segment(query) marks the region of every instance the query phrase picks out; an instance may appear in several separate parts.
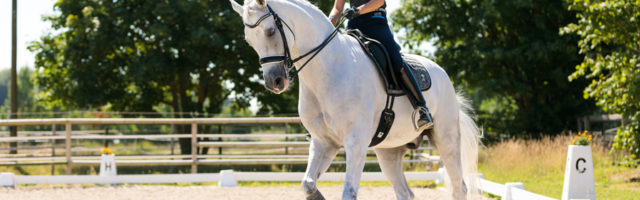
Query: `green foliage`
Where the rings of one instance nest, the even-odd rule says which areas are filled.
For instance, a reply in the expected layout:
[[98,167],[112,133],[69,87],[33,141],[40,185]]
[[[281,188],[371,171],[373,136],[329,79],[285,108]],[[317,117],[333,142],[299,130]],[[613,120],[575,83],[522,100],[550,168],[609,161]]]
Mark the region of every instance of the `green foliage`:
[[[35,74],[33,70],[27,67],[23,67],[18,70],[17,76],[18,90],[18,108],[19,118],[29,118],[35,113],[40,113],[58,109],[56,108],[46,108],[37,98],[39,88],[34,83],[33,79]],[[0,114],[1,118],[8,118],[8,114],[10,110],[10,89],[7,89],[5,96],[0,96],[0,101],[5,102],[0,107]],[[10,83],[10,69],[0,71],[0,88],[8,88]],[[37,115],[40,117],[48,117],[43,115]]]
[[31,45],[30,49],[36,53],[37,84],[43,87],[42,95],[50,105],[59,105],[72,109],[93,109],[107,105],[114,111],[153,111],[153,107],[159,104],[170,105],[175,112],[219,113],[225,100],[232,96],[235,108],[246,108],[252,98],[256,98],[271,112],[294,112],[290,107],[279,109],[269,107],[272,103],[279,104],[283,102],[295,105],[296,98],[271,94],[264,89],[260,81],[262,76],[255,53],[244,41],[242,19],[231,9],[229,3],[212,0],[180,1],[154,1],[150,0],[120,1],[101,0],[89,1],[60,0],[54,5],[59,12],[46,18],[52,23],[55,34],[46,35]]
[[586,85],[585,81],[569,82],[566,77],[573,72],[573,67],[580,62],[581,58],[575,45],[579,37],[559,34],[559,28],[576,21],[575,13],[567,10],[567,5],[563,1],[551,0],[536,1],[532,0],[508,1],[474,0],[407,0],[404,6],[392,15],[397,29],[406,29],[406,44],[413,48],[424,42],[433,41],[437,48],[436,61],[449,73],[457,87],[465,89],[474,102],[480,119],[480,125],[490,132],[508,133],[513,136],[538,137],[543,134],[556,134],[568,129],[576,127],[576,118],[592,112],[594,106],[589,101],[582,99],[581,91]]
[[[261,106],[260,114],[293,113],[297,110],[297,90],[281,95],[272,94],[263,88],[262,75],[255,52],[244,40],[242,20],[231,8],[230,3],[215,0],[171,1],[137,0],[123,1],[99,0],[83,1],[69,0],[60,0],[55,4],[56,14],[45,18],[52,23],[53,32],[32,43],[29,48],[36,53],[36,83],[43,88],[39,94],[49,107],[61,106],[67,109],[126,111],[156,111],[168,108],[175,113],[173,117],[193,117],[187,113],[194,112],[212,114],[221,112],[226,100],[231,98],[233,110],[242,110],[249,106],[251,100],[255,98]],[[182,153],[190,153],[190,142],[186,139],[180,139]],[[319,3],[326,10],[332,5],[326,0]],[[188,132],[188,126],[179,126],[179,132]]]
[[4,105],[4,99],[8,98],[9,93],[10,81],[10,69],[6,69],[1,71],[0,72],[0,105]]
[[598,106],[602,107],[605,111],[613,113],[621,113],[626,119],[630,119],[630,123],[626,123],[619,129],[613,145],[613,151],[623,151],[631,154],[626,161],[627,165],[637,166],[640,162],[640,21],[640,1],[620,0],[572,0],[570,9],[578,13],[579,22],[570,24],[561,30],[565,33],[571,33],[579,35],[582,39],[577,43],[581,53],[585,55],[583,62],[575,67],[575,72],[568,78],[575,81],[583,78],[590,79],[591,83],[584,89],[584,98],[594,98]]

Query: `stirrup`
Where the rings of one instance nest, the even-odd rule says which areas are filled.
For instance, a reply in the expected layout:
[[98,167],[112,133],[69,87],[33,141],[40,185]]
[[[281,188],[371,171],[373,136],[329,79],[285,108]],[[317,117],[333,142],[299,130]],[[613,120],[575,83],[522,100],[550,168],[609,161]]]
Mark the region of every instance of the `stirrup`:
[[[415,109],[414,110],[412,114],[412,120],[414,128],[417,132],[421,132],[425,130],[433,128],[434,125],[432,117],[430,116],[430,112],[428,111],[426,107],[419,107]],[[429,124],[424,125],[420,127],[419,128],[417,123],[418,123],[416,119],[416,113],[419,117],[420,116],[420,112],[422,112],[426,113],[429,118],[431,118],[431,123]]]

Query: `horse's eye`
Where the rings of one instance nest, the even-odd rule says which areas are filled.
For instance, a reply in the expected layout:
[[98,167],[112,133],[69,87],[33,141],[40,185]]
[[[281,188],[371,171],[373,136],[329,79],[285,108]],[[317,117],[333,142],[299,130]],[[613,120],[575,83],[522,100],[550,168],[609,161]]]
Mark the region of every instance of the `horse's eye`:
[[267,28],[265,32],[266,36],[270,37],[274,35],[275,33],[275,29],[273,28]]

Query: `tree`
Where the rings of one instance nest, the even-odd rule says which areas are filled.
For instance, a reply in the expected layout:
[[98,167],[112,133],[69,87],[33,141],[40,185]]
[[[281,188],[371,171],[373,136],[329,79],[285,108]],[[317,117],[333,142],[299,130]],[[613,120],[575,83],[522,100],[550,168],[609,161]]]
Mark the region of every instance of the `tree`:
[[563,33],[579,35],[581,39],[578,43],[581,53],[585,55],[583,62],[575,67],[575,72],[570,76],[570,80],[576,81],[582,78],[590,79],[591,83],[584,90],[584,98],[594,98],[598,106],[602,107],[605,111],[613,113],[621,113],[626,119],[630,119],[629,123],[624,123],[618,130],[613,146],[613,152],[620,151],[630,153],[629,157],[625,160],[627,165],[636,166],[640,164],[640,37],[640,1],[618,0],[572,0],[570,9],[577,12],[579,21],[563,28]]
[[473,100],[483,126],[490,132],[508,133],[515,136],[538,137],[544,134],[557,134],[561,131],[576,127],[576,118],[592,112],[594,105],[580,96],[582,88],[586,85],[585,81],[568,82],[567,77],[581,58],[574,44],[579,39],[575,36],[559,34],[559,28],[576,21],[574,12],[567,11],[567,5],[563,1],[551,0],[494,1],[486,0],[407,0],[404,6],[393,14],[396,29],[406,29],[406,39],[404,43],[413,48],[424,42],[433,41],[437,49],[435,54],[436,60],[449,74],[458,88],[464,88]]
[[[35,74],[33,69],[25,66],[20,68],[18,71],[17,76],[18,88],[17,93],[19,101],[18,112],[19,118],[48,117],[52,117],[51,113],[47,113],[47,115],[43,115],[43,113],[60,110],[56,107],[46,107],[40,102],[38,97],[40,90],[34,83],[33,79]],[[5,92],[8,93],[4,96],[0,96],[0,102],[4,102],[4,104],[0,105],[0,113],[3,118],[8,118],[8,114],[10,110],[10,97],[9,93],[6,89]],[[9,81],[9,69],[0,71],[0,88],[7,88]],[[24,127],[20,129],[31,130],[41,130],[43,127]],[[48,127],[43,128],[48,130]],[[39,113],[41,114],[34,114]]]
[[[62,33],[42,37],[41,41],[36,42],[29,48],[36,53],[37,81],[43,88],[48,102],[71,108],[79,108],[90,109],[109,104],[114,111],[153,111],[153,106],[159,104],[169,104],[175,113],[174,117],[191,117],[185,112],[219,113],[222,104],[231,94],[235,94],[235,104],[239,107],[246,107],[252,97],[267,96],[259,82],[260,72],[254,51],[243,41],[241,21],[231,9],[228,3],[222,3],[210,0],[190,1],[152,1],[148,0],[128,1],[79,1],[61,0],[54,5],[60,12],[47,18],[52,22],[52,27]],[[181,140],[181,153],[190,154],[190,140]],[[186,133],[189,128],[183,127],[179,132]]]
[[[182,118],[192,117],[187,112],[210,113],[219,113],[224,101],[233,96],[233,107],[240,109],[248,107],[251,99],[256,98],[262,106],[260,114],[293,113],[297,110],[297,96],[295,92],[279,95],[268,93],[261,84],[262,76],[257,56],[244,40],[242,20],[231,8],[229,3],[216,0],[170,1],[137,0],[123,1],[100,0],[84,1],[60,0],[54,5],[59,12],[45,19],[51,22],[55,33],[44,36],[29,47],[31,51],[36,52],[36,81],[43,89],[44,102],[70,109],[94,109],[108,104],[112,111],[153,111],[154,106],[161,104],[170,105],[175,117]],[[190,139],[180,139],[181,152],[188,155],[191,151]],[[181,134],[190,132],[188,125],[178,129]],[[322,1],[325,8],[328,1]]]
[[0,105],[5,105],[5,99],[7,99],[9,95],[10,74],[10,69],[0,70]]

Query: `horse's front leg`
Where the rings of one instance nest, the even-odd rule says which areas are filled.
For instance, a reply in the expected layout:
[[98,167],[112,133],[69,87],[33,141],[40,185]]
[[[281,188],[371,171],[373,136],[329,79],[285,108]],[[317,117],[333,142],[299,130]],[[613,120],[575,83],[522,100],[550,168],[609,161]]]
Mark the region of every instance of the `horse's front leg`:
[[346,153],[346,162],[347,160],[345,183],[342,198],[343,200],[348,199],[356,199],[362,173],[366,159],[367,149],[370,142],[369,134],[365,133],[364,128],[359,130],[351,131],[347,136],[346,140],[344,144],[345,149]]
[[335,157],[339,149],[336,145],[313,138],[312,138],[309,151],[309,158],[307,167],[305,175],[302,181],[302,186],[308,200],[324,200],[324,198],[318,190],[316,184],[317,181],[320,175],[325,172],[330,165],[332,161]]

